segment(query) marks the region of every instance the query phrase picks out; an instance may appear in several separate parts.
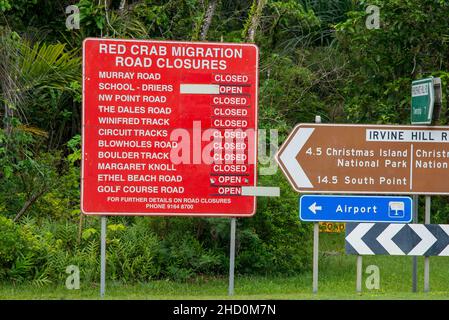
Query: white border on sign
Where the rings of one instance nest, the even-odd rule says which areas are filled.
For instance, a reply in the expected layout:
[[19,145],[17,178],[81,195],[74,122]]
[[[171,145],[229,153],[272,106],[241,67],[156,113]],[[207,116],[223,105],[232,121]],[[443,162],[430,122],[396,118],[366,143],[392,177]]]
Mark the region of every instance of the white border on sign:
[[202,42],[198,41],[194,42],[182,41],[169,41],[147,40],[121,39],[105,38],[87,38],[83,40],[82,85],[82,148],[81,171],[81,199],[80,204],[81,210],[85,215],[124,216],[163,216],[208,217],[253,217],[257,210],[256,205],[257,205],[256,196],[253,196],[253,211],[248,214],[222,213],[133,213],[111,212],[89,212],[85,211],[83,206],[84,200],[84,162],[85,158],[84,145],[84,139],[85,135],[84,131],[85,127],[85,46],[87,41],[109,41],[157,43],[178,44],[183,44],[224,45],[222,46],[229,45],[247,47],[254,47],[256,50],[256,76],[255,83],[256,87],[255,94],[255,132],[254,136],[255,140],[254,155],[254,183],[253,187],[257,187],[257,162],[258,128],[258,104],[259,82],[259,49],[257,45],[250,43],[237,43],[215,42]]

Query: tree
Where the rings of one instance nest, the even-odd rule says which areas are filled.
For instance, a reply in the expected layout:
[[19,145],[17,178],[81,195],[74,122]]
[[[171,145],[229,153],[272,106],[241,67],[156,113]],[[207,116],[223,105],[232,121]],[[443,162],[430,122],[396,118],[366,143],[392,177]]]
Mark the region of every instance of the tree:
[[[33,44],[20,38],[16,33],[6,32],[0,36],[0,90],[0,101],[5,111],[3,115],[4,130],[1,136],[2,146],[1,150],[2,155],[1,164],[2,174],[0,178],[3,184],[13,188],[17,192],[24,194],[24,203],[18,211],[14,220],[18,220],[38,198],[48,190],[55,174],[54,165],[54,157],[45,154],[42,142],[58,133],[58,129],[50,132],[46,131],[52,124],[54,112],[49,112],[48,107],[52,105],[52,98],[70,89],[69,84],[73,81],[77,81],[79,76],[79,60],[73,52],[64,52],[65,45],[61,44],[50,45],[37,43]],[[35,111],[37,103],[41,105],[42,113],[37,117]],[[14,194],[6,193],[5,197],[14,203],[17,199],[11,198]]]
[[338,43],[342,52],[348,56],[353,73],[348,79],[345,87],[342,93],[348,97],[345,108],[350,121],[359,122],[392,123],[408,123],[410,111],[410,85],[412,80],[430,75],[441,76],[443,80],[443,87],[447,88],[447,71],[449,67],[449,43],[443,39],[448,36],[449,24],[447,17],[449,6],[448,1],[418,0],[402,1],[398,0],[386,1],[370,1],[370,4],[380,7],[380,29],[367,29],[365,25],[367,14],[364,10],[351,12],[348,19],[336,26]]

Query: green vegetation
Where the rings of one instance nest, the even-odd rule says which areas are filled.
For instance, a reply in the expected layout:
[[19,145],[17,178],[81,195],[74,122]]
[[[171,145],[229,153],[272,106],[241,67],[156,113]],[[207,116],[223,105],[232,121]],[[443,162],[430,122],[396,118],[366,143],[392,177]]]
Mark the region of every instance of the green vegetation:
[[[395,257],[381,256],[363,257],[363,287],[361,295],[355,292],[356,256],[346,256],[342,248],[344,244],[343,234],[321,234],[321,245],[319,289],[318,294],[312,294],[312,276],[310,272],[289,276],[237,276],[235,280],[235,294],[232,299],[367,299],[448,299],[449,281],[448,257],[431,257],[430,293],[423,293],[423,258],[418,258],[418,293],[411,293],[411,279],[412,257]],[[185,281],[161,280],[133,283],[125,283],[118,281],[108,281],[106,291],[106,299],[231,299],[227,294],[228,280],[226,276],[213,277],[202,276]],[[0,286],[0,299],[99,299],[98,278],[94,283],[81,278],[80,290],[69,290],[65,288],[65,281],[39,287],[28,283],[16,285],[10,284]],[[365,272],[368,265],[375,265],[379,267],[380,273],[380,288],[369,290],[365,287],[365,281],[370,274]]]
[[[266,0],[227,1],[223,0],[137,0],[79,1],[81,30],[68,30],[65,25],[67,0],[0,0],[0,171],[0,282],[0,297],[16,297],[17,292],[28,297],[70,297],[96,297],[95,283],[99,277],[99,218],[83,216],[80,212],[80,190],[81,62],[81,43],[85,37],[101,37],[177,40],[199,40],[237,42],[255,41],[260,48],[259,128],[279,130],[280,144],[296,122],[312,122],[316,114],[321,115],[324,122],[408,124],[410,111],[410,84],[412,80],[432,75],[442,77],[444,97],[449,95],[449,2],[444,0],[375,0],[371,1],[341,0]],[[229,219],[114,217],[108,221],[108,278],[111,297],[121,297],[120,288],[131,293],[125,297],[142,297],[136,290],[151,297],[191,296],[221,297],[225,292],[228,265]],[[311,225],[298,222],[297,195],[278,171],[275,175],[259,177],[260,185],[281,187],[281,199],[259,198],[257,214],[252,219],[240,219],[238,223],[236,268],[239,278],[236,290],[243,297],[261,297],[310,298],[311,242]],[[352,297],[355,259],[341,254],[322,262],[321,291],[324,297]],[[383,271],[381,290],[372,296],[408,297],[409,258],[369,257],[365,263],[385,263],[387,272]],[[432,262],[432,288],[437,292],[447,291],[445,258],[434,258]],[[63,288],[66,267],[72,264],[80,266],[83,290],[71,293]],[[432,223],[447,223],[449,216],[448,197],[435,197],[432,203]],[[367,4],[374,4],[380,7],[380,29],[367,29],[365,25]],[[449,102],[444,98],[440,124],[447,124]],[[216,8],[210,13],[207,8],[214,3]]]

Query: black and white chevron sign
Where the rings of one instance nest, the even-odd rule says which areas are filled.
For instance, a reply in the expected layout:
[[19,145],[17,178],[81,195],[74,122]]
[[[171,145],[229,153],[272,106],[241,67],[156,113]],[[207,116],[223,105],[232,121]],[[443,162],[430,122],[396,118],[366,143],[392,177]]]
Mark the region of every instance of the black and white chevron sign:
[[449,225],[427,224],[429,225],[419,224],[359,223],[346,223],[346,254],[369,255],[398,255],[421,256],[449,256]]

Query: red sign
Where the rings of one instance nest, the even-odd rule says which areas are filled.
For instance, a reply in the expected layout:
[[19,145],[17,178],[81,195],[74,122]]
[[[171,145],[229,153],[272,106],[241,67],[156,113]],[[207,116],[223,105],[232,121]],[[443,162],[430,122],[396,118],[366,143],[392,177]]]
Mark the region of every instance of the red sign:
[[255,196],[241,196],[242,186],[256,186],[257,114],[258,48],[251,44],[243,44],[99,39],[85,39],[83,49],[83,143],[81,209],[85,214],[118,215],[250,216],[255,213]]

